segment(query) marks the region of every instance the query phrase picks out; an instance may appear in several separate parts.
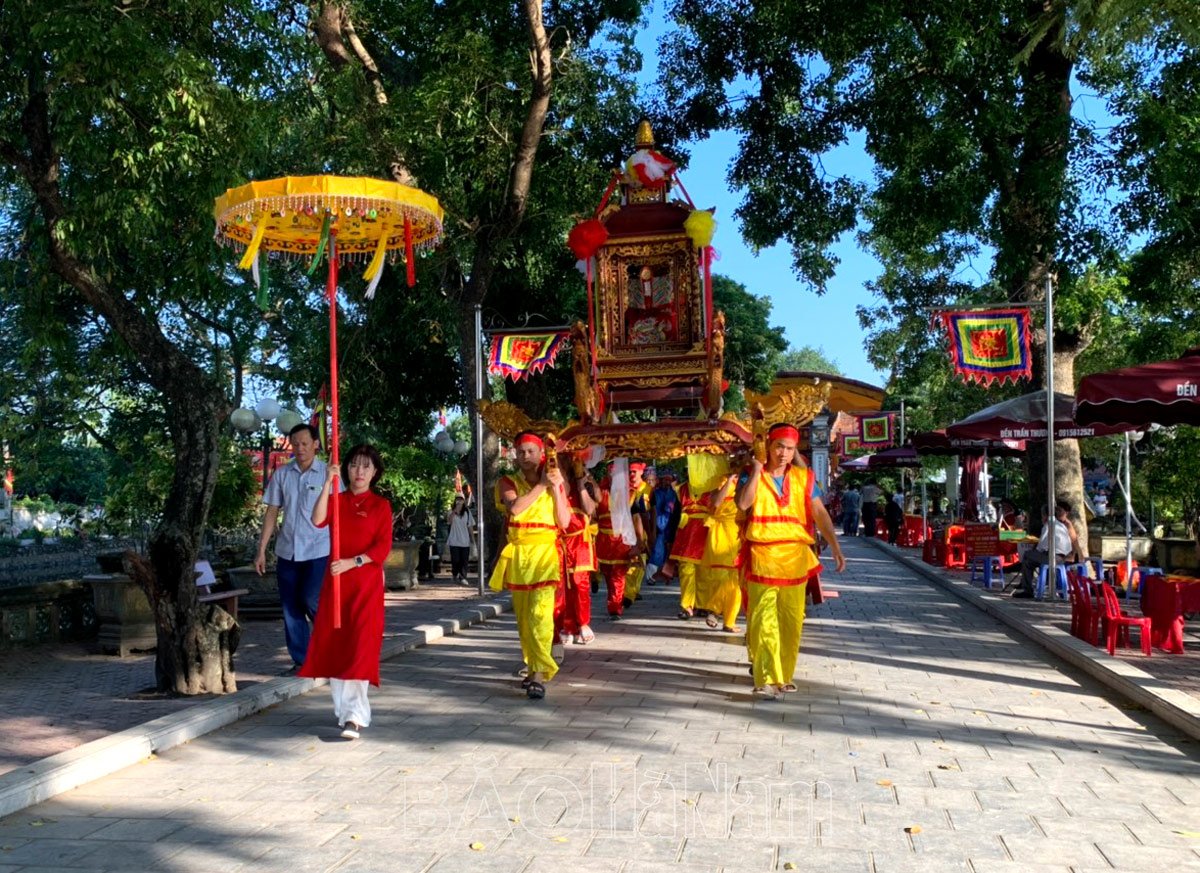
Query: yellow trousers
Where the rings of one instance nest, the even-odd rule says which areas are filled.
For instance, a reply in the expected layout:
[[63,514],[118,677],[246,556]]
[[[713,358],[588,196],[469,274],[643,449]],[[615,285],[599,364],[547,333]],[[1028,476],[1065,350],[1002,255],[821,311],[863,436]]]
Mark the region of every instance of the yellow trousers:
[[697,598],[698,572],[699,568],[697,564],[690,561],[678,560],[677,569],[680,587],[680,606],[682,610],[693,610],[698,604],[704,609],[705,603]]
[[755,687],[789,684],[793,681],[805,614],[806,584],[787,586],[773,586],[749,582],[749,616],[747,640],[754,639],[750,650],[753,666]]
[[643,557],[638,557],[634,562],[629,565],[626,576],[625,589],[625,597],[632,601],[636,600],[641,588],[645,573],[645,565]]
[[709,611],[722,617],[725,628],[735,628],[741,607],[741,597],[740,576],[738,570],[727,568],[704,568],[703,572],[710,580],[712,592],[708,602]]
[[558,667],[552,656],[551,649],[554,633],[554,619],[555,587],[551,585],[530,590],[512,590],[513,610],[517,623],[523,658],[531,675],[536,672],[541,672],[547,682],[558,672]]

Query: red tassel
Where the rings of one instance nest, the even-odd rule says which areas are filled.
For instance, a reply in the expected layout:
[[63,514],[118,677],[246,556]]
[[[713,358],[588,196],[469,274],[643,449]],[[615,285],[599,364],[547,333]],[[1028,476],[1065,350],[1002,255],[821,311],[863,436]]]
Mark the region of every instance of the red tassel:
[[412,288],[415,284],[415,265],[411,223],[407,215],[404,220],[404,236],[406,267],[406,277],[407,287]]
[[577,259],[586,261],[593,257],[606,242],[609,234],[605,226],[597,219],[589,219],[575,225],[569,233],[567,243]]

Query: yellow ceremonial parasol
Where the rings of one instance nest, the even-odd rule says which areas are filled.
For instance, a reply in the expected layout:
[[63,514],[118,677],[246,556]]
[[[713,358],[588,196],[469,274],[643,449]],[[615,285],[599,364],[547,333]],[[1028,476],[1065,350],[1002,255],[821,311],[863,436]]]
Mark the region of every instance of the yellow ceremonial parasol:
[[[245,184],[228,190],[215,200],[216,241],[244,251],[239,267],[253,270],[257,286],[264,277],[259,268],[260,255],[273,252],[283,257],[310,258],[310,276],[324,257],[328,260],[327,293],[330,322],[330,463],[339,464],[336,293],[339,261],[366,260],[367,298],[373,297],[388,253],[403,250],[409,288],[415,283],[415,250],[435,247],[442,235],[443,210],[434,196],[399,183],[368,178],[321,175],[282,178]],[[337,499],[332,501],[331,562],[340,557]],[[334,626],[341,627],[340,578],[333,576]]]

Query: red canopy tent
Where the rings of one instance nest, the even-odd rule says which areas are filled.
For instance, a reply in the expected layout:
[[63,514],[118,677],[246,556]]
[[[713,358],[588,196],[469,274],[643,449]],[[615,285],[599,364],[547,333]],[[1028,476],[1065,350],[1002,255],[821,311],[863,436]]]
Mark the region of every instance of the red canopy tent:
[[952,438],[947,435],[944,428],[931,431],[915,434],[911,438],[912,447],[921,455],[946,456],[954,455],[981,454],[985,452],[991,457],[1009,457],[1022,455],[1025,450],[1025,441],[1008,439],[1000,440],[971,440]]
[[[972,440],[1043,440],[1047,439],[1046,391],[1038,391],[992,405],[948,426],[945,430],[948,437]],[[1054,440],[1121,434],[1129,430],[1127,425],[1081,424],[1072,417],[1074,397],[1056,391],[1054,405]]]
[[1074,407],[1075,420],[1082,424],[1100,423],[1110,425],[1123,425],[1123,430],[1155,423],[1165,425],[1200,425],[1200,347],[1188,350],[1180,358],[1135,366],[1094,374],[1081,380],[1076,396]]

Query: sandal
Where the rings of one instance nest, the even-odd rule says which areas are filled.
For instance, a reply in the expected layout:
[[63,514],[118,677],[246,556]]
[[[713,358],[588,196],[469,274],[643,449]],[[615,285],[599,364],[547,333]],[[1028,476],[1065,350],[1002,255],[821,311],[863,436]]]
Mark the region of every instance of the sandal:
[[585,645],[595,640],[595,634],[592,630],[589,625],[584,625],[576,637],[576,642]]
[[753,688],[753,693],[756,697],[760,697],[764,699],[777,699],[777,690],[772,686],[763,686]]
[[540,682],[531,680],[526,689],[527,698],[531,700],[540,700],[545,698],[545,686]]
[[734,627],[725,626],[721,628],[722,632],[727,633],[738,633],[738,628]]
[[527,676],[522,679],[521,686],[522,690],[527,690],[530,686],[533,681]]
[[563,664],[565,657],[565,649],[562,643],[560,642],[552,645],[551,650],[551,655],[556,664]]
[[677,615],[677,619],[685,621],[689,620],[693,617],[693,613],[689,610],[681,609]]
[[705,623],[707,627],[714,630],[718,628],[720,624],[720,621],[716,615],[712,613],[708,613],[705,619]]
[[793,693],[798,691],[798,687],[793,683],[787,683],[779,687],[779,690],[784,693]]

